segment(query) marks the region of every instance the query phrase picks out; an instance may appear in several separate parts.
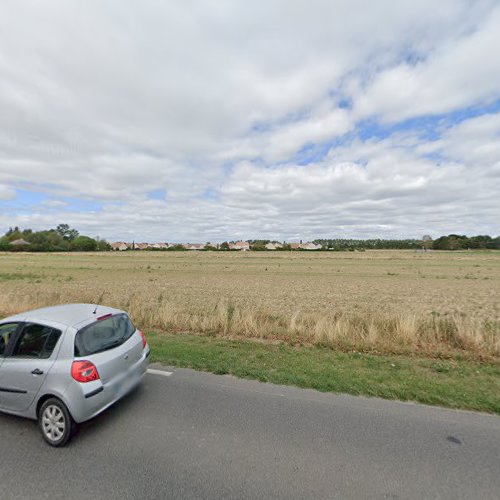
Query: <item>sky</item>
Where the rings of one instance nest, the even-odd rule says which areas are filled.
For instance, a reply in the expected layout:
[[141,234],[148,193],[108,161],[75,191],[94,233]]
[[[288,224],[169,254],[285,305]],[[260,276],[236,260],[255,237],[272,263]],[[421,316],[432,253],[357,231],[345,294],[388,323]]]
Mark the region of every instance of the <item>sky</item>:
[[500,235],[500,0],[379,0],[372,2],[357,0],[185,0],[181,1],[132,0],[3,0],[0,5],[0,233],[13,226],[38,230],[66,223],[90,236],[126,241],[211,242],[242,239],[306,240],[316,238],[417,238],[451,233]]

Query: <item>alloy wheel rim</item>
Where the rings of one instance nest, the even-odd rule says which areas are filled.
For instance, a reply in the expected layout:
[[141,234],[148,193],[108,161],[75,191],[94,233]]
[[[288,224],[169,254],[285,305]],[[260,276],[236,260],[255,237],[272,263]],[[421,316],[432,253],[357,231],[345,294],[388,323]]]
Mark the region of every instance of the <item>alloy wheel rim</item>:
[[44,411],[42,415],[42,426],[45,436],[51,441],[58,441],[64,434],[66,426],[66,422],[64,414],[58,406],[54,405],[49,405]]

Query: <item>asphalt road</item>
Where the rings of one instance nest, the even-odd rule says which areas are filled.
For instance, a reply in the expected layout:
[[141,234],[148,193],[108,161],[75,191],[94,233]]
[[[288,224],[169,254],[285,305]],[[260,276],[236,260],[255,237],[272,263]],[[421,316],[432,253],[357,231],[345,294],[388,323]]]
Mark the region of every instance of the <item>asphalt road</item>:
[[500,498],[500,417],[373,399],[334,395],[176,369],[170,377],[149,373],[139,389],[99,417],[81,426],[72,443],[65,449],[52,449],[43,442],[34,422],[0,414],[0,496],[1,500],[43,498],[99,499],[103,498],[178,499],[319,498],[421,499],[426,498],[475,499]]

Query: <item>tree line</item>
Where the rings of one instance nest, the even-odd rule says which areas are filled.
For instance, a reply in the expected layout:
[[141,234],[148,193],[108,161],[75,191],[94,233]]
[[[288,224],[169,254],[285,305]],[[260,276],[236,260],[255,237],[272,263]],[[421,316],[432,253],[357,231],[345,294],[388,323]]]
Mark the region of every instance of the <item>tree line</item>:
[[111,250],[111,246],[104,240],[99,238],[92,238],[88,236],[82,235],[77,230],[72,228],[67,224],[60,224],[54,229],[35,231],[28,229],[23,230],[18,227],[10,228],[0,239],[0,251],[11,251],[50,252],[85,251],[106,251]]
[[[487,235],[468,236],[464,235],[450,234],[433,240],[428,236],[418,239],[317,239],[312,242],[322,246],[320,250],[341,251],[361,251],[373,249],[444,250],[490,249],[495,250],[500,250],[500,236],[494,237]],[[71,251],[108,251],[112,248],[107,241],[98,237],[94,238],[80,234],[78,230],[72,228],[67,224],[60,224],[54,229],[35,231],[30,229],[10,228],[0,239],[0,251],[62,252]],[[252,250],[267,250],[266,245],[274,240],[255,239],[247,240]],[[207,245],[203,250],[231,250],[227,241],[215,246]],[[316,251],[314,250],[302,250],[292,248],[289,243],[284,242],[274,251]],[[170,247],[166,250],[186,250],[183,245],[179,244]]]
[[488,235],[469,236],[452,234],[447,236],[442,236],[434,240],[427,236],[420,239],[369,239],[363,240],[359,239],[322,239],[314,240],[314,243],[321,244],[323,249],[340,250],[338,251],[353,250],[382,249],[395,249],[456,250],[479,249],[500,249],[500,236],[494,238]]
[[462,235],[451,234],[447,236],[443,236],[433,241],[432,248],[436,250],[452,250],[475,249],[500,249],[500,236],[495,238],[488,235],[480,235],[469,237]]
[[374,249],[421,249],[424,245],[422,240],[416,239],[351,239],[317,239],[312,242],[322,245],[325,249],[341,251],[348,251]]
[[[312,242],[322,247],[317,250],[308,250],[292,247],[290,243],[264,239],[255,239],[247,240],[252,251],[267,251],[266,245],[270,243],[279,243],[280,246],[272,251],[322,251],[326,250],[333,251],[356,251],[389,249],[396,250],[450,250],[489,249],[500,250],[500,236],[494,238],[488,235],[471,236],[451,234],[447,236],[442,236],[434,240],[428,236],[418,239],[316,239]],[[216,246],[208,245],[202,250],[230,250],[228,242],[224,242]],[[182,245],[177,245],[167,250],[186,250]]]

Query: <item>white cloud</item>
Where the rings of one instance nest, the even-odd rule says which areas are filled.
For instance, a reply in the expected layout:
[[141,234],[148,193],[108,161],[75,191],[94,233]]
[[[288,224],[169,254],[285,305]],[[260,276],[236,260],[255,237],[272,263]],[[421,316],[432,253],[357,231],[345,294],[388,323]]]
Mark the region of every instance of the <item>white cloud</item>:
[[498,177],[500,173],[500,113],[485,115],[467,120],[463,122],[459,125],[445,132],[442,136],[441,140],[437,142],[435,149],[444,155],[456,161],[463,162],[476,171],[483,172],[487,177],[495,172]]
[[15,198],[16,196],[15,190],[10,187],[6,185],[0,184],[0,200],[11,200]]
[[53,200],[49,199],[51,200],[47,200],[42,203],[45,206],[51,208],[60,208],[68,206],[68,203],[61,200]]
[[500,98],[500,59],[497,55],[497,48],[500,44],[500,4],[476,28],[437,48],[424,59],[414,64],[403,63],[378,73],[362,92],[356,98],[356,116],[380,115],[384,120],[398,120],[426,114],[440,114],[476,104],[486,103]]
[[342,135],[349,131],[353,127],[353,123],[347,111],[341,109],[337,109],[331,112],[312,117],[308,119],[283,126],[267,137],[267,144],[260,150],[263,157],[273,162],[286,160],[288,158],[307,144],[322,143]]

